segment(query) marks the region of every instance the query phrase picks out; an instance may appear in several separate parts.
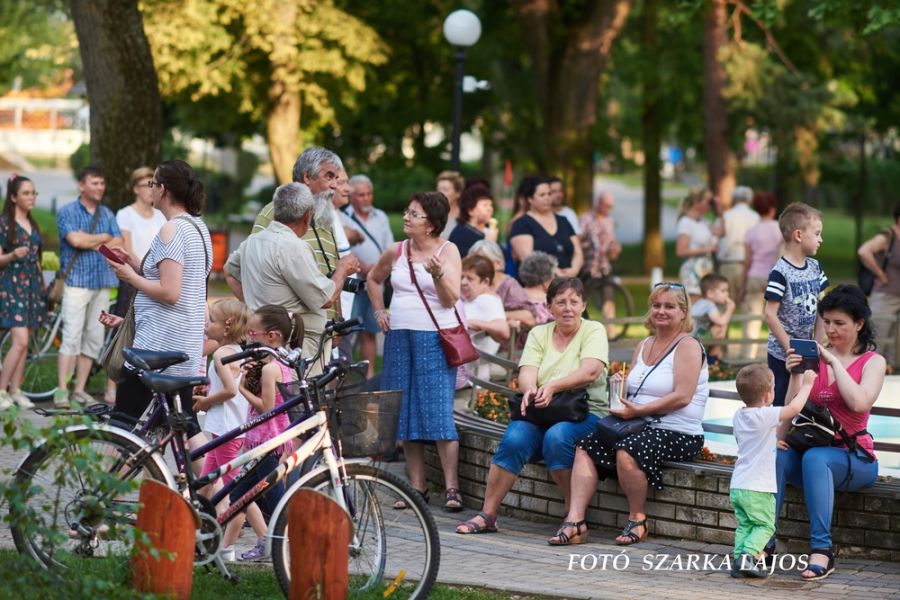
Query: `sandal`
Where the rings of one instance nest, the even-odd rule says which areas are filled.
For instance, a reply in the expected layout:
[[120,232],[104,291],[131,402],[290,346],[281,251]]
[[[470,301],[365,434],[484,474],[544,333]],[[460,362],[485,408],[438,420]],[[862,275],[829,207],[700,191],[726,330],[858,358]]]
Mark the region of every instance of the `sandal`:
[[[393,509],[398,510],[404,510],[410,507],[404,499],[400,498],[395,501],[393,505]],[[427,505],[430,498],[431,493],[429,489],[427,489],[424,491],[415,490],[422,498]]]
[[821,580],[829,576],[835,569],[835,556],[832,548],[814,548],[810,550],[809,558],[814,554],[818,554],[828,557],[828,562],[825,566],[809,563],[805,571],[813,572],[813,576],[803,576],[801,572],[801,578],[805,581]]
[[[469,520],[458,524],[455,531],[459,534],[470,534],[494,533],[499,532],[496,523],[496,517],[492,517],[484,512],[479,512],[476,516]],[[473,519],[478,517],[482,518],[484,524],[482,526]]]
[[[646,518],[639,521],[629,520],[619,537],[624,537],[628,539],[625,541],[615,540],[616,545],[630,545],[635,544],[646,539],[648,534],[648,530]],[[633,532],[636,527],[643,527],[644,529],[643,534],[639,536]]]
[[448,488],[445,492],[444,498],[445,500],[445,511],[450,512],[459,512],[463,510],[462,496],[457,488]]
[[[554,546],[560,546],[575,545],[587,543],[588,539],[588,532],[585,520],[577,522],[567,521],[562,523],[555,535],[548,540],[548,544]],[[575,533],[570,536],[566,533],[566,529],[571,527],[575,528]]]

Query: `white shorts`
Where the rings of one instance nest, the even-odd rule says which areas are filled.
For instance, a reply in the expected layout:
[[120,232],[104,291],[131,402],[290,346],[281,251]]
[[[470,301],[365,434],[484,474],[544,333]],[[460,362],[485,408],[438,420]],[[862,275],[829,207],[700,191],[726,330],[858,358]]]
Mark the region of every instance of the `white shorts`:
[[98,321],[101,311],[109,308],[109,288],[91,289],[66,286],[63,295],[61,307],[62,319],[62,340],[59,353],[72,356],[82,355],[94,359],[98,359],[104,339],[105,327]]

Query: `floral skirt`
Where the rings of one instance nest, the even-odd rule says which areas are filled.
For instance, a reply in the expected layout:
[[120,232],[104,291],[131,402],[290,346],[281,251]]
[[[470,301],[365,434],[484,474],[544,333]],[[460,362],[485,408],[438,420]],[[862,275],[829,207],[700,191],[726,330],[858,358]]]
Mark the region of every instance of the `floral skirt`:
[[595,432],[579,441],[576,445],[586,451],[597,466],[602,478],[616,475],[616,453],[618,449],[623,449],[631,455],[646,474],[649,485],[658,490],[662,490],[661,463],[668,462],[687,461],[692,459],[703,449],[704,435],[690,435],[671,430],[651,427],[647,427],[644,431],[621,440],[613,447],[602,445]]

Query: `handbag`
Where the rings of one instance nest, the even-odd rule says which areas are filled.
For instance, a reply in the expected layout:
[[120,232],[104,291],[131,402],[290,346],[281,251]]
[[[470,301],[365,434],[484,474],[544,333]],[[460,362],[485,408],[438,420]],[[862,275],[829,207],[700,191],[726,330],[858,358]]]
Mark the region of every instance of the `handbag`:
[[[47,287],[45,297],[49,308],[51,308],[62,300],[67,278],[71,272],[76,261],[84,251],[76,251],[65,270],[61,270],[57,272],[54,278]],[[89,228],[88,233],[92,235],[97,226],[102,209],[102,205],[98,205],[96,209]]]
[[589,412],[588,397],[587,389],[577,389],[554,393],[551,400],[547,407],[539,408],[532,403],[527,406],[525,414],[521,414],[521,405],[523,398],[523,394],[517,394],[508,400],[511,420],[524,420],[543,428],[548,428],[557,423],[565,421],[577,423],[585,420]]
[[801,412],[792,419],[791,426],[785,439],[786,443],[792,448],[801,454],[812,447],[833,446],[836,435],[843,432],[842,426],[833,416],[827,407],[807,401]]
[[438,332],[440,341],[449,367],[458,367],[478,359],[478,353],[455,307],[453,309],[458,322],[457,326],[445,329],[441,329],[424,294],[417,281],[410,255],[409,241],[406,243],[406,253],[411,281],[415,286]]
[[[643,431],[653,422],[659,422],[660,418],[656,415],[650,419],[642,417],[637,417],[626,419],[610,414],[599,420],[595,434],[598,441],[605,447],[614,447],[619,441]],[[644,376],[633,396],[637,396],[642,387],[656,367],[663,362],[668,355],[672,353],[680,342],[690,336],[685,336],[676,341],[656,362]]]
[[[873,290],[876,278],[874,273],[868,268],[860,262],[858,274],[858,284],[866,296],[869,296]],[[895,230],[891,226],[889,241],[887,249],[884,253],[881,263],[881,268],[883,272],[887,265],[891,257],[896,234]]]

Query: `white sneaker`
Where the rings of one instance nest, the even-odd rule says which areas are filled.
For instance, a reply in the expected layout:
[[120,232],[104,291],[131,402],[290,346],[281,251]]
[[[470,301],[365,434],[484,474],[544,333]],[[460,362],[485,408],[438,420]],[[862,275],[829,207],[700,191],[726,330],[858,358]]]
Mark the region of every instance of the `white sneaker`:
[[223,561],[231,563],[236,562],[236,555],[235,550],[233,545],[226,548],[224,548],[220,551]]
[[10,395],[13,401],[22,409],[31,409],[35,406],[27,396],[20,390],[18,390]]
[[94,397],[81,390],[70,392],[69,399],[72,404],[85,406],[87,405],[96,403]]
[[4,411],[9,409],[14,405],[14,401],[10,395],[6,390],[0,390],[0,411]]
[[63,388],[57,388],[54,392],[53,399],[53,403],[55,408],[61,409],[65,409],[70,407],[69,397],[69,393],[67,389]]

